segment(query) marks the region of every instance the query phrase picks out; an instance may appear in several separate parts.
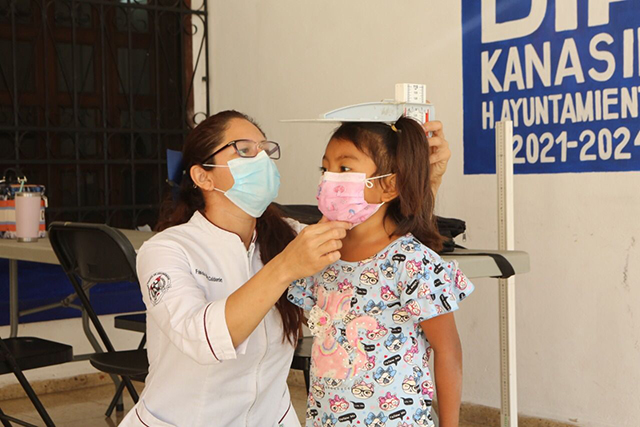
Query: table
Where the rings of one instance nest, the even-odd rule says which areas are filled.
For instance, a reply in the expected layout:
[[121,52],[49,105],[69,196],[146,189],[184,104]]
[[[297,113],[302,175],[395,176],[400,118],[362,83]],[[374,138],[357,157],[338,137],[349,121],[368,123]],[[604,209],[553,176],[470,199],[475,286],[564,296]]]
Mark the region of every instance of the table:
[[[25,243],[10,239],[0,239],[0,258],[10,259],[9,267],[10,281],[10,337],[17,336],[19,320],[18,301],[18,270],[17,261],[28,261],[52,264],[60,264],[47,238],[42,238],[35,242]],[[444,260],[449,261],[456,259],[460,268],[468,278],[496,277],[501,275],[500,270],[493,259],[485,255],[470,255],[474,253],[496,253],[505,257],[513,267],[516,274],[523,274],[530,270],[528,253],[521,251],[504,251],[457,249],[452,253],[443,255]],[[154,235],[153,232],[119,229],[129,240],[137,251],[147,239]],[[456,254],[465,254],[465,256],[456,258]]]
[[[18,261],[27,261],[44,263],[49,264],[60,264],[49,242],[48,238],[42,238],[35,242],[21,242],[11,239],[0,239],[0,258],[9,259],[10,311],[10,337],[17,336],[19,320],[20,315],[18,305]],[[137,252],[141,245],[155,233],[142,231],[121,229],[120,230],[129,240]]]
[[[47,238],[42,238],[35,242],[25,243],[10,239],[0,239],[0,258],[10,259],[9,267],[10,283],[10,337],[17,336],[19,320],[18,301],[18,270],[17,261],[28,261],[52,264],[60,264]],[[505,257],[513,267],[516,274],[527,273],[530,269],[528,253],[521,251],[505,251],[457,249],[452,253],[444,254],[442,259],[449,261],[456,259],[460,268],[468,278],[497,277],[502,273],[492,258],[485,255],[470,255],[474,253],[496,253]],[[137,251],[147,239],[154,235],[154,232],[120,229]],[[465,254],[465,256],[456,258],[456,254]]]

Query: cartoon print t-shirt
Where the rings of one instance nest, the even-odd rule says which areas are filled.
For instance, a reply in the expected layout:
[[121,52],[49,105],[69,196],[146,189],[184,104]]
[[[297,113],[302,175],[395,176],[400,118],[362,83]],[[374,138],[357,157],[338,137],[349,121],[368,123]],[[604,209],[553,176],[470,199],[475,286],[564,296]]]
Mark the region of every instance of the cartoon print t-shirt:
[[458,303],[471,293],[474,287],[459,269],[456,262],[446,262],[436,253],[409,234],[396,240],[373,257],[359,262],[338,261],[316,275],[298,280],[289,287],[288,299],[309,312],[309,327],[315,338],[312,350],[311,379],[311,391],[308,398],[307,427],[359,426],[366,427],[433,426],[430,412],[434,388],[428,365],[431,349],[420,326],[420,322],[458,309]]

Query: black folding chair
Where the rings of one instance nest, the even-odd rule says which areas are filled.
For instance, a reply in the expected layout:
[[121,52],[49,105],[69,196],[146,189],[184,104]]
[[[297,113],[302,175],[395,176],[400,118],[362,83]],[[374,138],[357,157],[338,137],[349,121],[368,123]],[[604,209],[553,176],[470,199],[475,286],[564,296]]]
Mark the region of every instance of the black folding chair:
[[98,343],[91,340],[90,330],[86,329],[96,353],[89,357],[91,364],[99,370],[120,377],[123,385],[116,380],[117,391],[105,414],[110,416],[114,408],[122,411],[121,390],[126,387],[135,403],[138,401],[138,395],[130,379],[143,381],[148,371],[148,363],[143,341],[137,350],[116,352],[89,299],[88,290],[97,283],[105,284],[126,281],[137,283],[135,263],[136,253],[126,236],[118,230],[103,224],[97,224],[53,222],[49,228],[49,239],[58,259],[74,288],[88,317],[96,330],[107,352],[104,352]]
[[[65,363],[73,360],[72,346],[60,343],[32,337],[17,337],[5,339],[0,338],[0,375],[4,374],[13,373],[29,398],[47,427],[54,427],[55,425],[22,371]],[[32,424],[7,415],[0,410],[0,420],[5,427],[11,427],[11,423],[29,427],[37,427]]]
[[314,224],[318,222],[322,218],[322,214],[319,210],[317,206],[313,205],[282,205],[274,203],[274,205],[279,208],[284,216],[294,219],[299,222],[305,224]]
[[[115,316],[114,321],[114,328],[143,333],[138,349],[143,349],[146,342],[146,313],[137,313],[135,314],[128,314]],[[105,372],[110,372],[110,367],[108,361],[99,360],[97,355],[91,361],[92,365],[98,369]],[[145,349],[143,354],[133,351],[131,357],[138,360],[139,366],[143,366],[143,362],[148,369],[148,361]],[[107,412],[108,417],[112,411],[114,402],[119,399],[124,389],[125,384],[121,382],[117,389],[111,404]],[[130,377],[134,380],[143,382],[146,376],[146,371],[144,375],[137,373]]]

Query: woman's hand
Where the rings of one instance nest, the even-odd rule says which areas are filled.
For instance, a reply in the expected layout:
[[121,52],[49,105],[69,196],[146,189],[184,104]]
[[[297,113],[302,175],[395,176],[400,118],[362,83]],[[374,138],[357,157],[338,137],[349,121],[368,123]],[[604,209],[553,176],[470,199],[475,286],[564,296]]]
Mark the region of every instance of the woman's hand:
[[318,224],[310,225],[303,229],[293,241],[292,240],[279,256],[286,267],[291,280],[290,281],[313,275],[328,265],[333,263],[340,259],[340,250],[342,246],[342,239],[346,236],[346,232],[352,225],[347,222],[331,221],[321,220]]
[[325,222],[308,226],[300,232],[296,238],[279,254],[269,262],[250,279],[227,298],[225,309],[225,316],[230,336],[235,347],[246,340],[293,281],[316,273],[340,258],[341,239],[346,236],[346,230],[351,227],[351,223],[341,222]]
[[442,178],[446,171],[451,154],[448,143],[445,138],[442,123],[439,121],[428,121],[423,126],[427,136],[430,131],[433,135],[427,138],[431,150],[430,155],[431,177],[431,183],[434,194],[435,195],[442,181]]

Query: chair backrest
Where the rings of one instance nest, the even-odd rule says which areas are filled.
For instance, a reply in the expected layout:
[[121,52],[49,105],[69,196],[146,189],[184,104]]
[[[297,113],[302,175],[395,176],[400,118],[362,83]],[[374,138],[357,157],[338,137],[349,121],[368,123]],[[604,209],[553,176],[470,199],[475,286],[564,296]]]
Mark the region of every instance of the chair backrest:
[[137,282],[136,268],[135,264],[136,254],[135,250],[130,242],[123,233],[116,229],[103,224],[96,224],[65,222],[52,222],[49,228],[49,236],[50,242],[63,268],[67,274],[75,274],[85,282],[110,283],[126,281]]
[[318,222],[322,218],[322,214],[319,210],[317,206],[313,205],[282,205],[274,203],[282,212],[285,216],[291,218],[304,224],[314,224]]

